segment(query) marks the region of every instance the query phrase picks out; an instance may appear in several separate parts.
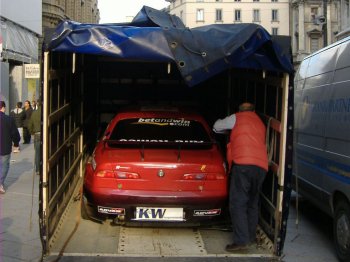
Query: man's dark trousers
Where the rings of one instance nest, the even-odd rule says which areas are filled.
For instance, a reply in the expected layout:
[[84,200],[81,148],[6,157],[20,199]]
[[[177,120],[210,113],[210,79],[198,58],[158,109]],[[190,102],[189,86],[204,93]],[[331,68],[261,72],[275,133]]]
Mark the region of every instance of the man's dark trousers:
[[259,199],[259,193],[266,174],[265,170],[257,166],[249,165],[233,165],[232,169],[231,178],[230,193],[229,206],[233,230],[234,243],[238,245],[245,245],[255,241],[256,239],[256,229],[258,222],[259,211],[258,207]]

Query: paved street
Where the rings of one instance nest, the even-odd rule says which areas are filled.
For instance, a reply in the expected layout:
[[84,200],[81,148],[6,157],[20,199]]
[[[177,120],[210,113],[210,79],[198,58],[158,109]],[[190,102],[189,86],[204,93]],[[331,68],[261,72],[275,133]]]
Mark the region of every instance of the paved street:
[[284,256],[282,256],[283,261],[290,262],[299,262],[303,261],[308,262],[332,262],[338,261],[335,252],[333,245],[332,226],[332,219],[310,204],[310,203],[299,198],[299,214],[298,225],[297,222],[296,199],[295,194],[293,194],[288,222],[287,236],[285,241]]
[[[1,249],[0,253],[1,257],[0,262],[39,261],[41,256],[41,243],[39,238],[38,221],[38,186],[39,180],[37,176],[33,175],[33,161],[34,153],[33,144],[28,145],[21,145],[22,149],[20,153],[16,154],[12,154],[12,160],[9,174],[6,183],[7,190],[6,194],[0,195],[1,215],[0,213],[1,225]],[[284,253],[282,260],[288,262],[328,262],[337,261],[332,242],[332,220],[306,202],[301,200],[299,204],[299,223],[298,228],[295,224],[297,215],[295,207],[295,199],[293,197],[288,224],[287,237],[285,243]],[[69,261],[66,258],[62,261]],[[79,261],[85,261],[80,258]],[[89,257],[90,261],[94,261]]]

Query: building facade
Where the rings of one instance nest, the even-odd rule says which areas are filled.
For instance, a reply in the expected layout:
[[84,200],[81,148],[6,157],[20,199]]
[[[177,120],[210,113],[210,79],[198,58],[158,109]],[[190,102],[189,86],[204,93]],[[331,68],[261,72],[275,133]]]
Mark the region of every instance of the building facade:
[[256,23],[262,25],[271,35],[291,35],[292,43],[293,60],[296,69],[304,57],[350,34],[350,11],[349,0],[165,0],[170,2],[169,8],[169,12],[180,17],[186,26],[191,28],[209,24],[238,23]]
[[296,67],[299,65],[303,58],[312,53],[338,40],[338,34],[349,28],[349,0],[293,0],[291,3],[291,19],[290,23],[291,27],[293,58]]
[[169,10],[170,14],[174,14],[181,18],[185,25],[190,28],[211,24],[254,23],[261,25],[272,35],[290,35],[289,18],[289,0],[168,0],[170,3]]
[[25,79],[24,64],[38,64],[38,44],[39,38],[42,33],[41,6],[41,0],[17,0],[15,1],[0,1],[0,71],[1,75],[0,82],[0,100],[4,100],[7,105],[7,113],[14,108],[17,102],[20,101],[36,99],[38,95],[38,88],[39,82],[35,79]]
[[57,26],[61,21],[66,20],[72,20],[83,23],[98,23],[100,19],[100,16],[98,8],[98,0],[42,0],[42,10],[43,28],[53,28]]

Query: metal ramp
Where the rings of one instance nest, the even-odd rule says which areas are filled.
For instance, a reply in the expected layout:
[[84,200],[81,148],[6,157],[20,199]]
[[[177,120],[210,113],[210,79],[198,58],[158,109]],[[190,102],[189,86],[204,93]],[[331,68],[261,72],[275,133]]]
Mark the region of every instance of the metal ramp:
[[96,261],[96,259],[103,261],[109,261],[108,258],[122,258],[122,261],[138,261],[139,258],[143,261],[173,261],[230,261],[239,258],[244,259],[241,261],[270,260],[275,257],[272,252],[272,247],[267,244],[260,246],[253,246],[243,253],[235,254],[229,253],[225,251],[224,247],[233,240],[230,232],[212,229],[190,228],[166,228],[134,227],[112,226],[109,220],[102,224],[86,220],[80,219],[80,202],[77,197],[73,197],[56,232],[50,245],[51,254],[44,260],[49,261],[55,261],[59,255],[61,261]]
[[117,252],[119,254],[124,254],[128,256],[138,255],[149,256],[200,256],[208,254],[204,248],[204,244],[199,230],[183,228],[174,229],[164,228],[135,228],[123,227],[120,232],[119,241]]

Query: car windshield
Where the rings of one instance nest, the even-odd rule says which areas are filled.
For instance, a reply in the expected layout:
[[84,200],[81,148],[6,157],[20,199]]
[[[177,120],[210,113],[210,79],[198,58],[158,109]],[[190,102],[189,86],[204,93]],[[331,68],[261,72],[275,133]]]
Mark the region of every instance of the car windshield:
[[133,143],[158,144],[188,144],[197,145],[210,143],[212,142],[208,134],[203,126],[200,122],[181,118],[134,118],[132,119],[127,119],[119,121],[113,130],[109,138],[110,141],[118,141],[128,143],[128,142]]

